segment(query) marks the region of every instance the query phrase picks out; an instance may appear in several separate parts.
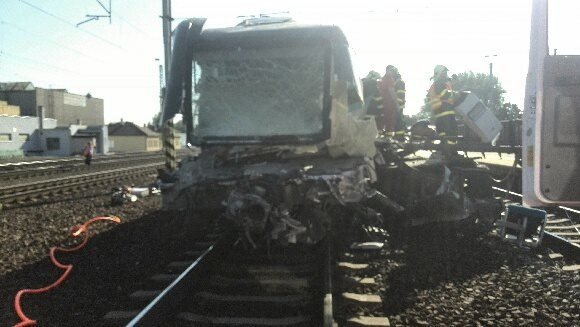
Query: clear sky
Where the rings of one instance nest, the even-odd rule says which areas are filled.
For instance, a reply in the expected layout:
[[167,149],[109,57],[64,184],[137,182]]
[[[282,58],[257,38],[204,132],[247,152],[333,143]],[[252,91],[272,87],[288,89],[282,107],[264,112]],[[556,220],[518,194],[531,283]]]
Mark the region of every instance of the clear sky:
[[[219,0],[205,1],[173,0],[172,9],[175,27],[180,20],[190,17],[209,17],[208,24],[218,26],[235,24],[240,20],[237,16],[265,13],[288,12],[299,21],[336,24],[343,28],[355,53],[355,63],[359,77],[364,77],[371,68],[382,73],[387,64],[396,64],[407,84],[407,113],[416,113],[422,104],[435,64],[444,64],[454,73],[469,71],[488,73],[490,61],[493,61],[494,73],[507,91],[506,100],[522,106],[527,71],[531,0],[446,0],[344,1],[266,1],[262,0],[228,1]],[[162,58],[161,0],[112,0],[112,24],[106,19],[89,22],[77,28],[76,23],[83,21],[86,14],[105,14],[96,0],[0,0],[0,81],[30,81],[40,87],[65,88],[74,93],[83,94],[89,93],[105,100],[105,118],[108,123],[122,119],[142,124],[148,122],[159,109],[159,79],[157,58]],[[580,46],[576,33],[580,24],[575,16],[580,10],[580,0],[552,0],[550,10],[550,46],[558,49],[558,54],[579,54]],[[101,0],[107,6],[109,0]]]

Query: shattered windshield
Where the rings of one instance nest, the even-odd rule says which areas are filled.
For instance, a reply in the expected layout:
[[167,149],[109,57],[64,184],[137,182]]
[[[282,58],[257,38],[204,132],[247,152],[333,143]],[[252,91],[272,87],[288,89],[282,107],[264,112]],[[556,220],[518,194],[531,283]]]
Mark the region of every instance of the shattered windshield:
[[226,50],[199,52],[194,54],[192,78],[193,83],[192,98],[193,103],[194,135],[201,138],[288,136],[306,136],[320,133],[323,127],[324,71],[324,48],[292,47],[294,48]]

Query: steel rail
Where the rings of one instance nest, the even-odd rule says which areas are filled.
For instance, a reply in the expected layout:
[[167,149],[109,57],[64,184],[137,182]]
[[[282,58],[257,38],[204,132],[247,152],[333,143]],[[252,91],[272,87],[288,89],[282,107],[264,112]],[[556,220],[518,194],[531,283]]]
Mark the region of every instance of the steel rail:
[[[76,164],[81,164],[84,162],[84,158],[80,156],[76,156],[72,157],[62,158],[56,159],[36,160],[0,163],[0,172],[6,172],[19,170],[23,169],[38,168],[45,166]],[[153,152],[146,152],[124,153],[101,155],[97,155],[93,156],[93,162],[98,162],[119,159],[124,159],[133,158],[162,156],[164,154],[160,151]],[[191,152],[191,150],[182,149],[177,152],[182,155]]]
[[[46,176],[78,172],[86,172],[86,165],[82,163],[65,166],[59,166],[41,167],[29,169],[21,169],[13,171],[0,171],[0,181],[12,182],[18,180],[22,180],[29,179],[41,176]],[[126,159],[116,159],[96,162],[90,168],[94,170],[97,169],[101,170],[106,169],[118,168],[137,163],[153,162],[162,158],[159,154],[154,156],[130,157]]]
[[230,251],[235,244],[238,237],[237,233],[230,232],[223,237],[211,246],[188,267],[168,286],[152,301],[142,310],[126,325],[127,327],[140,326],[161,326],[165,321],[186,297],[192,294],[196,287],[200,286],[198,282],[206,272],[208,272],[215,264],[220,262],[220,258],[229,251]]
[[21,200],[32,199],[39,196],[43,196],[60,192],[98,185],[125,177],[140,175],[151,172],[163,165],[163,160],[155,163],[118,169],[73,176],[30,183],[14,185],[0,188],[0,203],[5,204],[12,204],[17,201]]

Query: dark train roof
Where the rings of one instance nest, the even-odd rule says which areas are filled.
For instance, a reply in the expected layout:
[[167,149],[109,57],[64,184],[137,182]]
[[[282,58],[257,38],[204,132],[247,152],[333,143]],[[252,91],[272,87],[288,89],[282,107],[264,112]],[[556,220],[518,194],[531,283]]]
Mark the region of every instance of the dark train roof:
[[341,29],[337,26],[329,25],[305,25],[290,21],[290,22],[260,24],[254,25],[239,25],[234,27],[210,29],[203,29],[195,42],[195,49],[200,50],[221,48],[244,47],[280,46],[301,44],[308,45],[325,43],[330,42],[348,45],[347,40]]

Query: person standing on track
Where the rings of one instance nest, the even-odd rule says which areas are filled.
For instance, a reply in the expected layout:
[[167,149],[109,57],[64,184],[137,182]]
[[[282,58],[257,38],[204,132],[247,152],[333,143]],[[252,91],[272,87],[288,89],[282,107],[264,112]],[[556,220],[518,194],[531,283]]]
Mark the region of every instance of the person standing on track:
[[85,164],[90,168],[92,157],[94,153],[94,148],[91,142],[88,142],[86,146],[84,147],[83,151],[83,155],[85,158]]

